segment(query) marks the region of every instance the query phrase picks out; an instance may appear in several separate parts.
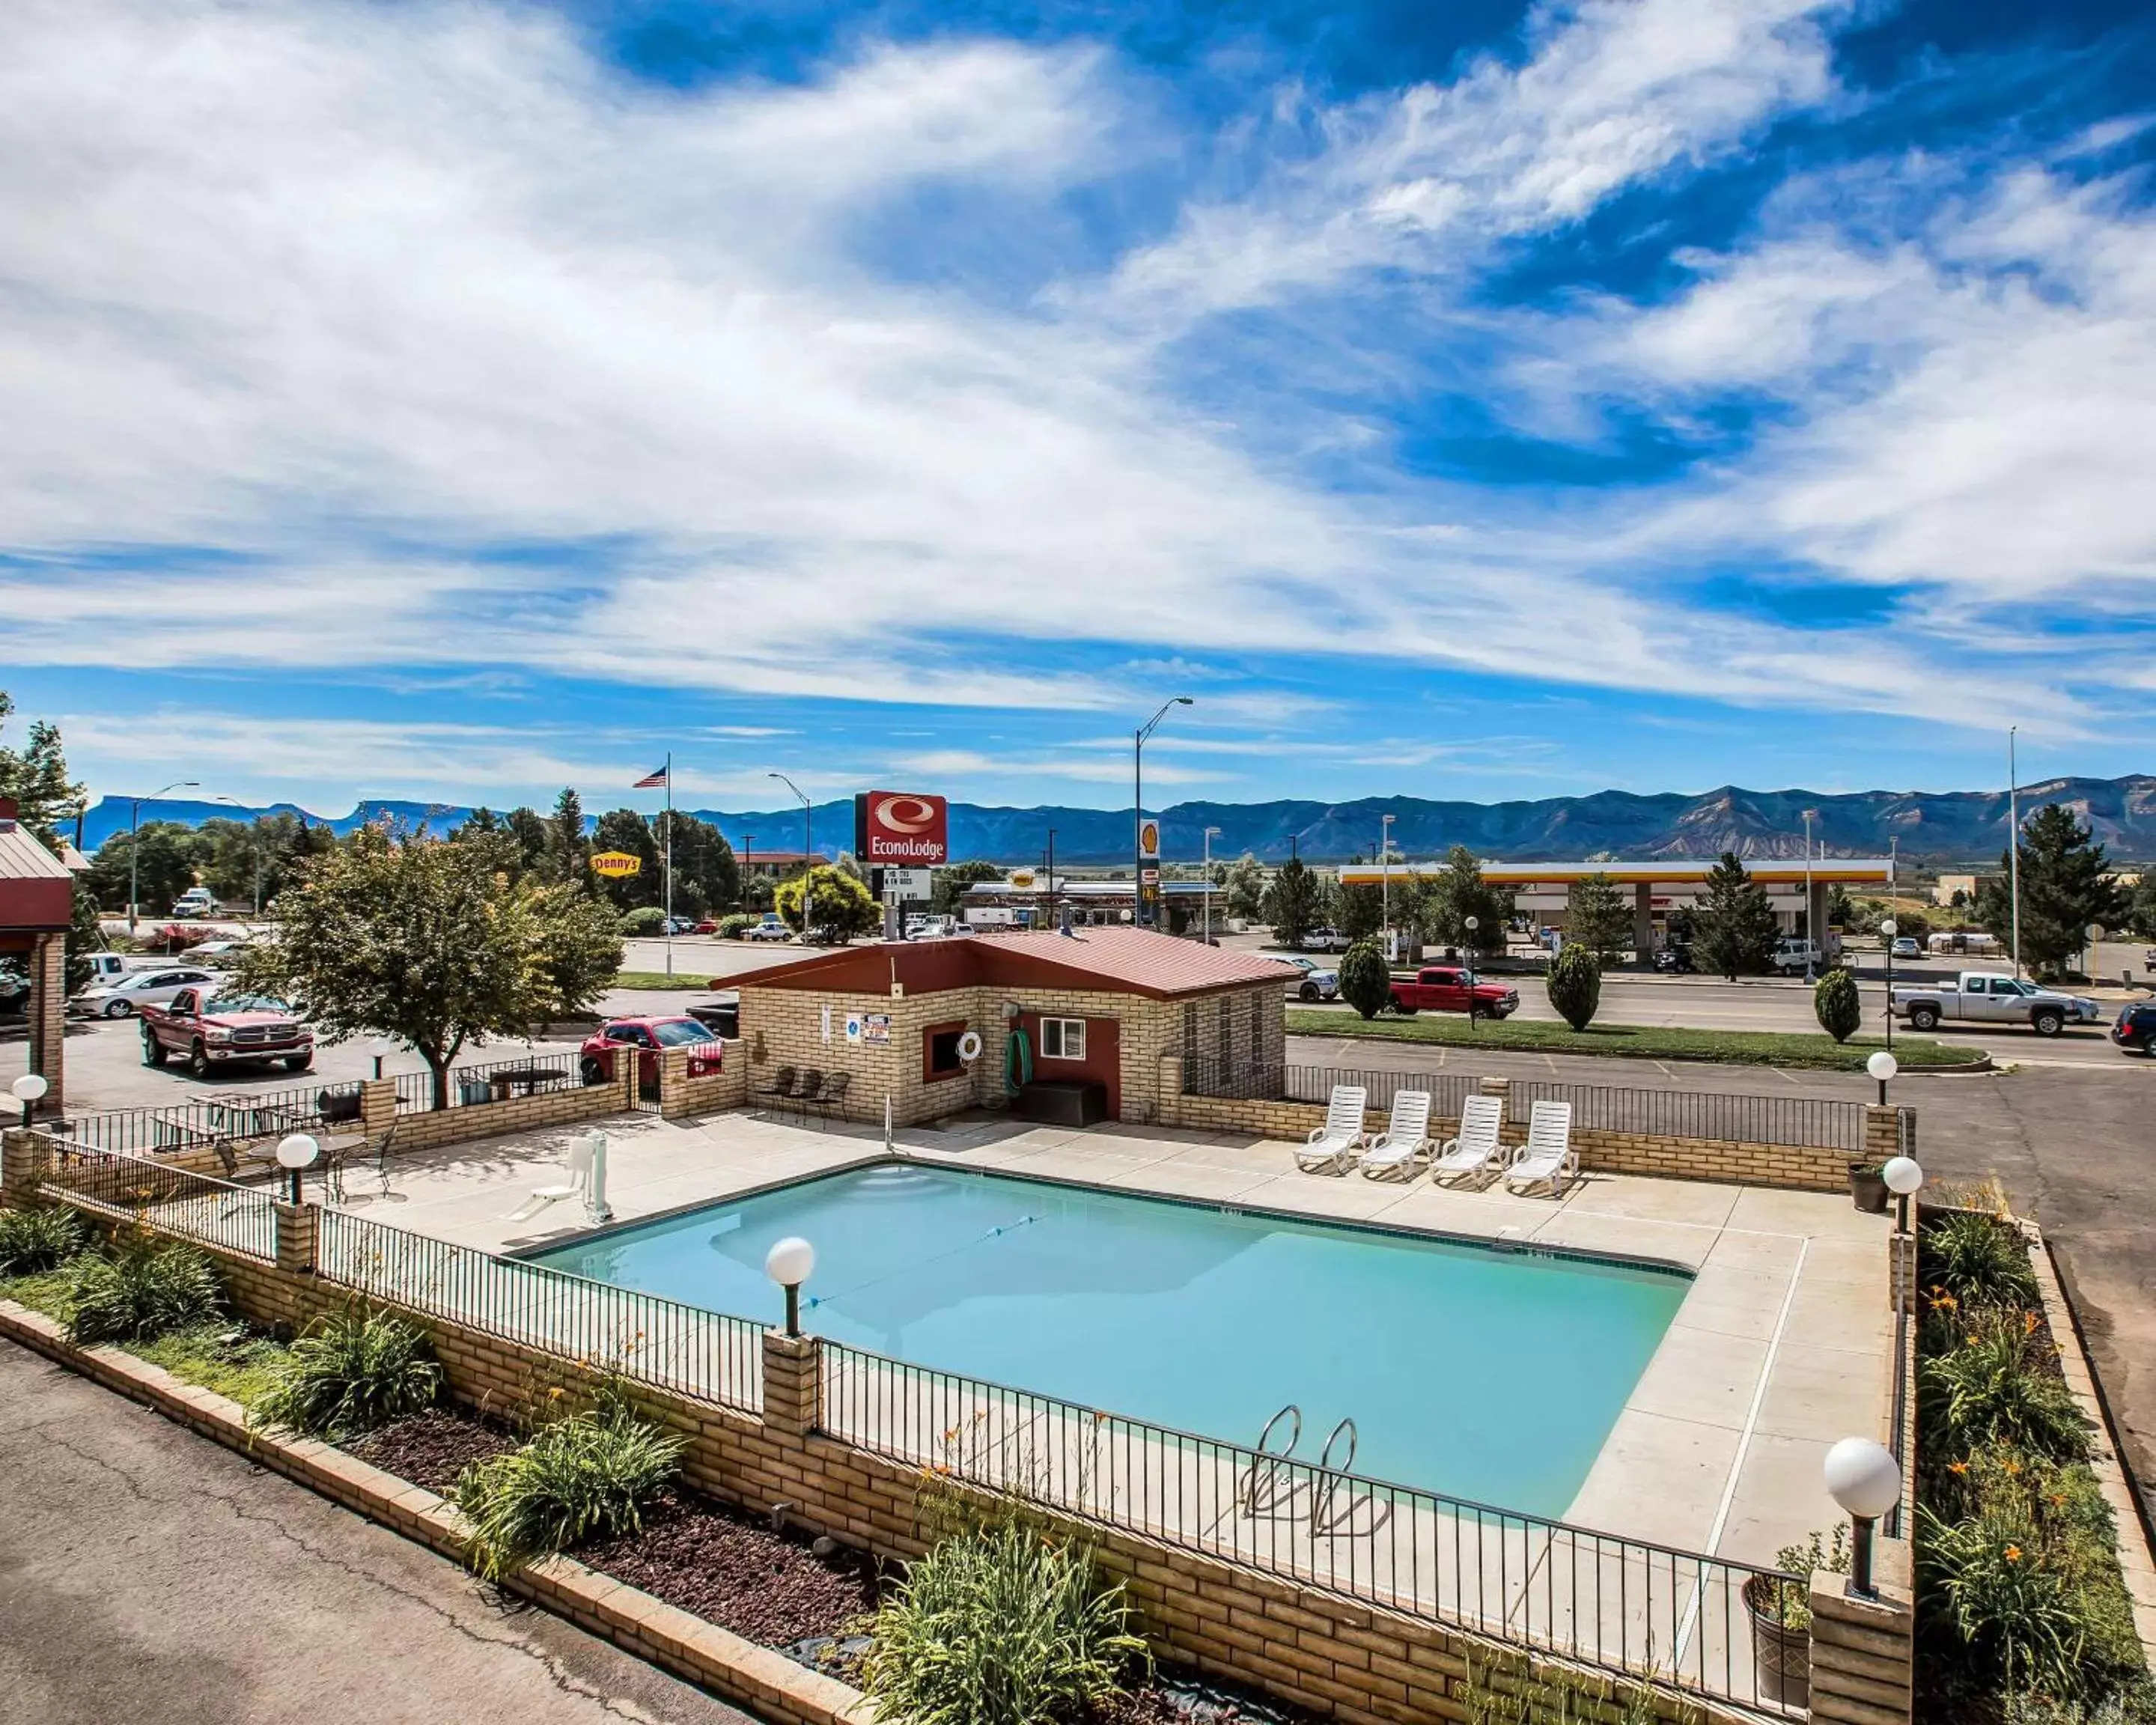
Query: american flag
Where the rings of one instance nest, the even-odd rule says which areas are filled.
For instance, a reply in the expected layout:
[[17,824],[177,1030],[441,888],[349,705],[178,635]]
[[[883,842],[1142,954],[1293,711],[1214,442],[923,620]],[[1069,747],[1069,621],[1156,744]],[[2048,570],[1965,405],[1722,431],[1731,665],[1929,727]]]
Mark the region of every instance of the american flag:
[[664,787],[668,783],[670,768],[664,766],[634,783],[633,788],[643,789]]

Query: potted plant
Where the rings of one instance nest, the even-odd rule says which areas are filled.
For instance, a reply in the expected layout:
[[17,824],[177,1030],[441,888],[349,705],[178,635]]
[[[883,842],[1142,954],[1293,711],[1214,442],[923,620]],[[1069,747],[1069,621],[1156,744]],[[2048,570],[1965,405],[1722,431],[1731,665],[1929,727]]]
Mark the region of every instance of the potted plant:
[[1850,1185],[1855,1208],[1869,1214],[1883,1214],[1888,1206],[1888,1189],[1884,1181],[1882,1163],[1866,1162],[1851,1162],[1849,1166]]
[[1743,1597],[1753,1625],[1756,1682],[1761,1697],[1793,1708],[1810,1706],[1810,1642],[1812,1618],[1809,1605],[1809,1576],[1816,1570],[1846,1574],[1849,1566],[1849,1531],[1845,1523],[1836,1525],[1830,1543],[1815,1529],[1804,1544],[1785,1547],[1776,1553],[1776,1568],[1804,1580],[1786,1580],[1766,1574],[1754,1575],[1743,1584]]

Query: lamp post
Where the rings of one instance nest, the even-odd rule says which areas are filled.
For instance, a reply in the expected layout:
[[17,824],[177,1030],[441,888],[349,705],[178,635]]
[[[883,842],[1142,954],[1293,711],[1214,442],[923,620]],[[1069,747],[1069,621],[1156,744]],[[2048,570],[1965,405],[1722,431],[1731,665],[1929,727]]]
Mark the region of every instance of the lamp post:
[[754,834],[745,832],[742,836],[742,860],[740,876],[742,883],[741,908],[744,916],[749,911],[752,891],[753,849]]
[[[254,869],[253,910],[254,916],[259,917],[262,903],[262,860],[259,821],[250,821],[250,836]],[[224,802],[252,815],[252,812],[234,798],[220,794],[210,799]]]
[[2010,923],[2010,941],[2015,976],[2018,981],[2021,973],[2020,943],[2018,852],[2020,830],[2018,816],[2018,772],[2015,752],[2017,726],[2010,726],[2009,733],[2010,826],[2009,845]]
[[1817,815],[1817,810],[1808,809],[1802,812],[1804,827],[1805,874],[1804,927],[1807,949],[1806,978],[1808,983],[1816,983],[1815,955],[1819,948],[1817,920],[1814,913],[1814,893],[1812,824]]
[[1134,790],[1134,924],[1149,927],[1153,921],[1143,889],[1144,873],[1142,760],[1144,744],[1173,706],[1194,705],[1194,698],[1179,695],[1165,702],[1150,719],[1134,731],[1133,765]]
[[1881,1050],[1871,1055],[1866,1063],[1866,1072],[1877,1082],[1879,1106],[1885,1106],[1887,1103],[1887,1085],[1898,1071],[1898,1061],[1891,1052]]
[[783,1288],[785,1297],[785,1333],[790,1337],[800,1336],[798,1290],[812,1274],[817,1260],[812,1243],[799,1236],[788,1236],[776,1242],[769,1250],[764,1260],[767,1276]]
[[303,1203],[302,1183],[305,1169],[315,1163],[319,1154],[319,1143],[311,1135],[295,1132],[280,1140],[275,1148],[275,1155],[279,1166],[290,1174],[290,1201],[295,1207]]
[[1212,944],[1210,901],[1211,881],[1209,848],[1210,839],[1223,833],[1219,826],[1207,826],[1204,830],[1204,854],[1203,871],[1204,882],[1202,938],[1205,943]]
[[1475,936],[1479,926],[1479,917],[1471,914],[1463,918],[1463,926],[1467,936],[1466,976],[1467,1014],[1471,1031],[1475,1028],[1477,1016],[1477,999],[1476,991],[1479,978],[1472,955],[1476,950]]
[[130,895],[128,910],[128,928],[131,937],[136,932],[139,900],[139,814],[141,802],[162,797],[170,789],[183,788],[198,788],[198,781],[173,782],[146,797],[140,796],[131,798]]
[[1827,1489],[1840,1507],[1853,1518],[1852,1572],[1847,1590],[1851,1595],[1867,1599],[1877,1597],[1872,1579],[1872,1538],[1874,1523],[1898,1502],[1902,1489],[1902,1471],[1892,1452],[1873,1440],[1853,1437],[1840,1440],[1829,1451],[1823,1469]]
[[49,1091],[49,1082],[42,1075],[29,1073],[18,1078],[10,1086],[12,1095],[22,1106],[21,1124],[25,1130],[30,1127],[35,1106]]
[[1898,1201],[1897,1224],[1898,1232],[1909,1232],[1911,1198],[1923,1184],[1925,1176],[1921,1166],[1913,1158],[1905,1156],[1897,1156],[1888,1160],[1882,1168],[1882,1178],[1889,1190],[1896,1195]]
[[1389,914],[1389,862],[1392,849],[1390,829],[1396,818],[1392,813],[1381,814],[1380,861],[1381,865],[1381,920],[1385,936],[1385,947],[1388,962],[1391,962],[1394,953]]
[[2084,932],[2087,944],[2085,962],[2084,973],[2090,984],[2093,985],[2096,981],[2096,947],[2106,932],[2102,924],[2092,922],[2087,926]]
[[802,937],[804,946],[809,943],[812,926],[813,855],[810,800],[786,774],[774,771],[767,775],[783,783],[802,803],[803,809],[803,851],[804,861]]
[[1892,1002],[1893,947],[1898,931],[1898,924],[1890,916],[1881,921],[1878,926],[1885,956],[1886,1000],[1885,1004],[1885,1035],[1887,1049],[1892,1050],[1894,1020]]

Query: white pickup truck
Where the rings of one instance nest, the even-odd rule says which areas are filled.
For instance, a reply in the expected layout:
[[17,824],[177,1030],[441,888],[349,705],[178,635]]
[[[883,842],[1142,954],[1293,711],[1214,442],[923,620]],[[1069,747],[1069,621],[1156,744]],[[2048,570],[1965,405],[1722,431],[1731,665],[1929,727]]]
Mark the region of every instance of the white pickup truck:
[[2042,1036],[2055,1036],[2070,1024],[2097,1023],[2100,1009],[2094,1000],[2046,989],[2003,972],[1963,971],[1955,983],[1894,988],[1890,1004],[1894,1014],[1906,1018],[1912,1029],[1927,1032],[1948,1021],[1985,1024],[2026,1024]]

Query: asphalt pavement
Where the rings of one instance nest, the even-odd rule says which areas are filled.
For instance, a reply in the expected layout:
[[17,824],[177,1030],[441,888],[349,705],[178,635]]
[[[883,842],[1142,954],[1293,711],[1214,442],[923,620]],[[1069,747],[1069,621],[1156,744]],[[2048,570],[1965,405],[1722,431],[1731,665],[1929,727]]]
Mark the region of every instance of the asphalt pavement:
[[11,1343],[0,1343],[0,1476],[6,1477],[8,1513],[0,1518],[0,1725],[97,1725],[151,1719],[162,1725],[750,1725],[746,1715],[542,1611],[504,1604],[454,1565]]

